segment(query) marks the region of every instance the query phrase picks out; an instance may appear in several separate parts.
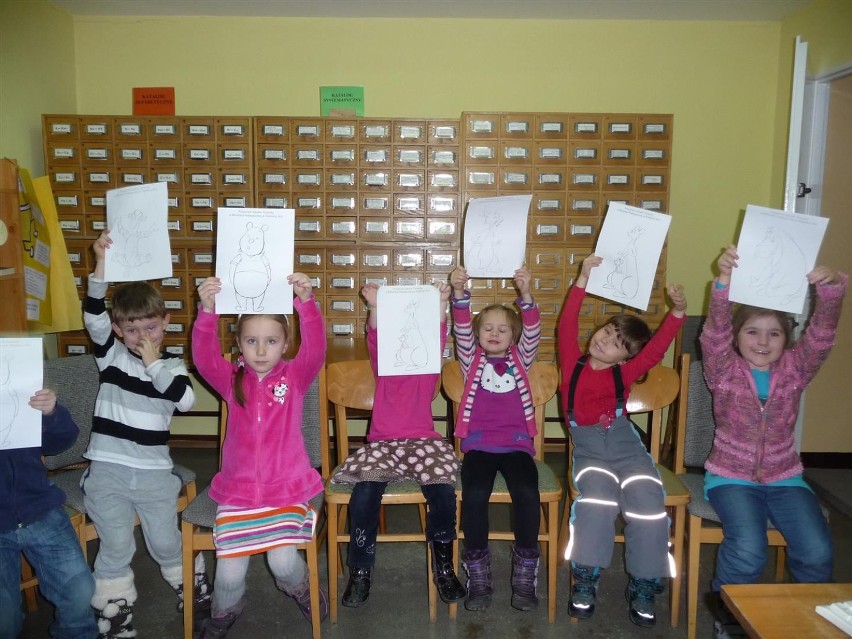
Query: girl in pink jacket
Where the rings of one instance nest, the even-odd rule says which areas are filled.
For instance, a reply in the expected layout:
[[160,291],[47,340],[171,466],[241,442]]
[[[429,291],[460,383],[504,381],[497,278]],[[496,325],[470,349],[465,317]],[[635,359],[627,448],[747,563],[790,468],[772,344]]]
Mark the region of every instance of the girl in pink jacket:
[[[788,566],[795,581],[815,583],[832,581],[832,548],[829,530],[816,497],[802,477],[802,465],[795,449],[795,428],[801,395],[827,357],[833,345],[847,283],[847,276],[820,265],[807,274],[807,281],[815,288],[815,307],[805,332],[791,348],[792,322],[784,312],[741,305],[733,314],[727,288],[738,259],[736,246],[729,246],[718,259],[720,274],[712,288],[709,313],[701,335],[705,379],[712,394],[716,429],[713,446],[705,466],[705,493],[722,521],[724,539],[719,549],[712,589],[717,595],[723,584],[744,584],[758,582],[767,557],[766,533],[768,520],[781,532],[788,544]],[[735,622],[717,598],[717,628],[730,633]]]
[[[217,558],[212,614],[200,637],[224,637],[244,607],[245,579],[251,554],[265,553],[278,587],[295,600],[304,615],[310,620],[310,598],[307,568],[295,545],[312,540],[316,513],[308,502],[324,490],[320,474],[311,467],[301,432],[304,395],[324,363],[326,346],[323,318],[312,292],[311,279],[299,272],[287,277],[295,292],[294,308],[299,315],[301,342],[298,353],[291,361],[282,359],[289,345],[290,332],[286,316],[260,314],[239,316],[236,339],[241,355],[234,364],[223,358],[217,333],[218,317],[214,311],[215,296],[222,289],[218,278],[206,278],[198,288],[200,306],[192,337],[192,355],[198,372],[228,404],[228,428],[223,446],[221,468],[212,481],[209,495],[218,505],[213,535]],[[327,595],[321,591],[322,617],[327,614]]]

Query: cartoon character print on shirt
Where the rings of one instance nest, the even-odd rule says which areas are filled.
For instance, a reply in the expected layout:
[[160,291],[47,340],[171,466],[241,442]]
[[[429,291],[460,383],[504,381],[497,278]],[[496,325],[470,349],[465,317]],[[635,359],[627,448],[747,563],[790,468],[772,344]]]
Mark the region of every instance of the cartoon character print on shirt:
[[481,376],[480,385],[483,389],[493,393],[502,394],[511,392],[516,389],[516,381],[514,373],[514,367],[510,367],[507,361],[500,361],[496,362],[486,362]]

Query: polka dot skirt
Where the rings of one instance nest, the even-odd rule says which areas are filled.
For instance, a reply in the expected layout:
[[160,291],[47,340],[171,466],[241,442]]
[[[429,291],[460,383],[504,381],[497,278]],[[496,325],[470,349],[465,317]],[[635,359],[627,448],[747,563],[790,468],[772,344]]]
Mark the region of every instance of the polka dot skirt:
[[373,442],[361,448],[347,458],[332,479],[333,483],[353,484],[364,481],[393,482],[412,480],[420,484],[448,484],[455,485],[459,466],[459,461],[452,447],[447,441],[440,439],[402,439]]

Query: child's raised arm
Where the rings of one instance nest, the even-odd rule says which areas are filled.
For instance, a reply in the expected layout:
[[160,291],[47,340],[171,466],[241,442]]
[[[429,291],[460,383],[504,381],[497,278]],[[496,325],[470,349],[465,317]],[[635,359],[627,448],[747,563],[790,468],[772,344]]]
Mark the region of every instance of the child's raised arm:
[[514,276],[515,285],[517,286],[521,299],[524,304],[530,304],[533,302],[533,298],[531,294],[531,275],[530,271],[523,267],[515,271]]
[[815,267],[812,271],[807,274],[807,280],[809,284],[818,285],[834,285],[839,283],[840,279],[837,273],[828,267],[819,265]]
[[687,303],[684,291],[683,286],[679,284],[667,284],[667,291],[672,303],[672,315],[679,318],[684,316],[687,308]]
[[729,245],[717,260],[717,264],[720,272],[717,282],[723,286],[728,286],[731,280],[732,270],[737,267],[737,262],[739,257],[735,245]]
[[462,267],[457,267],[451,272],[449,280],[453,291],[453,297],[456,299],[463,299],[467,281],[469,278],[466,269]]
[[585,288],[592,269],[600,265],[604,259],[593,254],[589,254],[583,261],[580,274],[575,281],[574,285],[580,288]]
[[100,280],[104,280],[105,266],[105,252],[113,242],[109,236],[109,230],[104,230],[95,241],[92,247],[96,257],[96,264],[93,273],[94,277]]
[[52,415],[56,408],[57,398],[55,392],[49,389],[40,389],[35,392],[33,396],[29,399],[28,403],[30,407],[41,412],[46,416]]
[[369,308],[368,323],[371,328],[375,329],[377,325],[377,320],[375,311],[377,306],[377,301],[378,285],[370,283],[363,286],[361,290],[361,294]]
[[213,313],[215,309],[215,297],[221,290],[221,280],[216,277],[208,277],[202,281],[197,290],[202,309],[206,312]]
[[441,302],[439,306],[439,317],[442,323],[446,321],[446,314],[448,307],[448,303],[452,290],[453,290],[448,282],[440,281],[433,284],[439,293]]
[[304,273],[297,272],[288,276],[287,281],[293,286],[294,292],[299,298],[301,301],[305,302],[311,299],[312,293],[312,286],[310,278]]

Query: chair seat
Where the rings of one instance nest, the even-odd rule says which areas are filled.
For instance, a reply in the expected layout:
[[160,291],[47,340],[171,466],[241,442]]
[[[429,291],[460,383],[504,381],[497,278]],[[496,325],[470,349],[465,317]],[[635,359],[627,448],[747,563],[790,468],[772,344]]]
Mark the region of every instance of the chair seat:
[[[666,494],[666,506],[676,506],[685,505],[690,501],[691,493],[688,488],[679,476],[675,475],[672,470],[660,464],[655,464],[661,479]],[[579,494],[572,477],[569,488],[573,500]]]
[[[62,472],[61,471],[54,474],[50,477],[54,484],[62,490],[66,496],[66,504],[75,510],[82,513],[86,513],[83,492],[80,486],[80,481],[87,468],[80,468]],[[180,478],[183,486],[186,486],[197,479],[194,471],[175,463],[173,470]]]
[[[407,502],[410,501],[412,495],[422,495],[421,485],[412,479],[389,483],[383,495],[383,500],[386,504],[395,497],[405,497]],[[326,500],[332,503],[348,503],[350,497],[354,488],[354,484],[342,483],[333,483],[331,479],[326,482],[325,491]],[[456,490],[460,492],[460,478],[456,483]],[[332,474],[332,479],[336,474],[340,467],[338,466]],[[425,497],[422,502],[425,503]]]
[[[535,459],[536,466],[538,471],[538,486],[539,492],[544,501],[550,501],[552,498],[561,499],[562,495],[562,488],[559,480],[551,468],[543,460]],[[509,501],[508,488],[503,474],[498,471],[494,484],[492,492],[492,501],[500,501],[494,497],[499,497],[499,494],[504,494]],[[551,499],[544,499],[549,496]]]
[[204,488],[188,505],[181,513],[181,519],[197,526],[208,528],[212,528],[215,522],[216,513],[218,504],[209,496],[209,486]]

